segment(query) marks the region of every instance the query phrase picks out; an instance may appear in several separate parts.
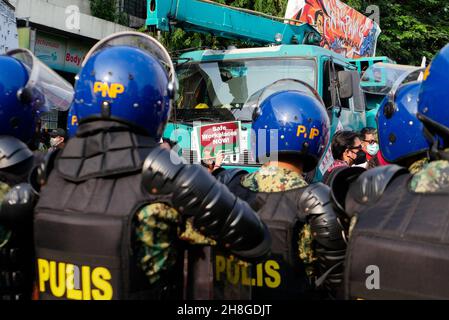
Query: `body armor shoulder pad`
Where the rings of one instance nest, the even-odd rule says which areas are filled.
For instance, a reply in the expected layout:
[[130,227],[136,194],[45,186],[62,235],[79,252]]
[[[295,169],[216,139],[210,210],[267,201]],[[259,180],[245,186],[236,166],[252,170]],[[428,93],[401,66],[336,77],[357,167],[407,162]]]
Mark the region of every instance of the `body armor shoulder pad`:
[[183,158],[178,157],[176,153],[172,150],[168,151],[159,147],[155,147],[148,155],[144,162],[142,172],[142,187],[146,190],[154,194],[169,194],[175,191],[174,181],[179,172],[184,168],[186,164]]
[[406,168],[394,165],[377,167],[367,171],[361,175],[350,185],[348,193],[346,197],[345,205],[346,213],[351,217],[361,212],[362,208],[370,206],[380,199],[390,182],[399,175],[409,173]]
[[232,182],[235,178],[248,174],[249,173],[245,170],[240,169],[236,169],[225,170],[225,169],[220,170],[216,170],[219,172],[213,173],[217,180],[225,185],[227,185]]
[[310,185],[303,193],[300,200],[300,210],[306,214],[306,220],[310,226],[314,238],[321,246],[327,250],[340,250],[345,249],[346,245],[345,238],[345,231],[343,225],[340,220],[340,215],[335,207],[331,198],[330,189],[328,186],[322,183],[315,183],[317,184]]
[[362,174],[367,170],[361,167],[360,167],[345,167],[334,170],[334,174],[329,178],[329,185],[331,189],[331,196],[334,203],[342,212],[345,212],[345,201],[350,185]]
[[43,158],[31,171],[29,177],[29,183],[36,194],[39,194],[42,186],[45,185],[52,170],[53,170],[56,158],[60,151],[58,148],[57,150],[47,153]]
[[0,136],[0,169],[3,169],[11,167],[33,156],[33,152],[27,147],[27,145],[20,140],[14,137],[10,136]]

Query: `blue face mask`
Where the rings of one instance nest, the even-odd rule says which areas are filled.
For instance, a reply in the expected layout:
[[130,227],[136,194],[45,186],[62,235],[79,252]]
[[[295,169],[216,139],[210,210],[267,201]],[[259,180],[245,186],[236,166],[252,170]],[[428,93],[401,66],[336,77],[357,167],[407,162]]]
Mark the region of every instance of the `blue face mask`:
[[379,149],[379,145],[376,143],[372,144],[369,144],[366,149],[367,149],[367,152],[372,156],[376,155],[378,153]]

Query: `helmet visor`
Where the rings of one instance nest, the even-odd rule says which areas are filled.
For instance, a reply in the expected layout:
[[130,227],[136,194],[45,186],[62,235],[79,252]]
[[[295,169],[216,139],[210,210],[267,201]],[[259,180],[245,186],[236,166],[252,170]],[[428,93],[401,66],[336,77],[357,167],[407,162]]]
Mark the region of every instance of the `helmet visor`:
[[159,61],[166,70],[171,83],[177,88],[176,76],[174,66],[170,56],[164,46],[151,36],[138,32],[129,32],[119,32],[107,37],[96,44],[88,53],[83,63],[83,67],[92,55],[106,48],[116,46],[128,46],[138,48],[159,60]]
[[394,105],[396,98],[396,94],[401,87],[407,84],[417,81],[421,81],[425,69],[424,67],[420,67],[420,68],[411,69],[406,72],[405,72],[400,76],[398,78],[392,85],[391,89],[387,96],[389,101],[392,105]]
[[392,90],[395,83],[405,75],[403,74],[408,74],[420,68],[419,67],[413,66],[401,65],[385,63],[376,63],[368,68],[364,73],[360,81],[360,85],[363,92],[370,94],[379,95],[385,96]]
[[29,74],[29,80],[19,94],[28,94],[27,100],[33,107],[42,112],[47,112],[51,110],[67,111],[69,108],[74,96],[74,89],[72,85],[43,63],[32,54],[32,52],[26,49],[15,49],[6,54],[22,62],[28,70]]

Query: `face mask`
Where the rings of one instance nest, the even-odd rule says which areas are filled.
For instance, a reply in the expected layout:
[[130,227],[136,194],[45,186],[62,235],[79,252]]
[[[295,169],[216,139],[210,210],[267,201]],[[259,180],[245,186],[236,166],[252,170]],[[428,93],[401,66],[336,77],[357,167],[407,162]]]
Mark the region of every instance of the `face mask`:
[[357,165],[359,165],[365,163],[367,161],[365,152],[361,150],[357,152],[357,156],[355,160],[354,159],[354,164]]
[[372,144],[369,144],[366,149],[367,149],[367,152],[372,156],[376,155],[378,153],[379,149],[379,145],[376,143]]
[[50,142],[51,147],[55,147],[59,145],[60,143],[59,139],[57,138],[52,138],[51,137]]

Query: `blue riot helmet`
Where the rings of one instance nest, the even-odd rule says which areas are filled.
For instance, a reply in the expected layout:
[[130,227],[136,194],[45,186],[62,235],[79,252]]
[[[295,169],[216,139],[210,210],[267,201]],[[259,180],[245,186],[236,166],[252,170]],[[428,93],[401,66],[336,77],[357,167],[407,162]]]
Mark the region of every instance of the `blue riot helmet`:
[[262,162],[273,160],[273,156],[287,154],[295,155],[302,163],[304,172],[312,171],[318,163],[329,141],[330,136],[329,129],[329,119],[323,102],[316,91],[310,86],[304,82],[298,80],[284,79],[276,82],[266,88],[260,95],[259,100],[253,114],[252,150],[257,161]]
[[150,36],[137,32],[121,32],[113,35],[101,41],[90,50],[77,77],[73,109],[77,116],[79,124],[90,121],[101,120],[115,120],[129,125],[133,128],[160,140],[168,120],[176,87],[175,73],[172,61],[167,51],[160,43]]
[[66,111],[68,108],[73,98],[73,88],[70,84],[41,62],[28,50],[24,49],[16,49],[9,52],[5,55],[0,56],[0,135],[6,135],[13,136],[30,145],[36,134],[36,125],[39,120],[40,113],[56,110]]
[[416,68],[405,73],[397,79],[388,95],[384,98],[379,109],[376,120],[378,129],[379,145],[381,153],[385,160],[392,163],[398,163],[426,152],[430,147],[423,134],[423,125],[416,117],[418,102],[418,97],[421,84],[418,80],[424,70],[421,68]]
[[36,132],[36,124],[41,113],[54,109],[66,111],[73,97],[73,90],[72,86],[36,58],[29,50],[23,49],[17,49],[8,52],[6,55],[0,56],[0,135],[10,135],[18,138],[29,144]]
[[419,94],[418,109],[418,118],[424,123],[425,129],[425,133],[435,150],[449,148],[449,77],[448,73],[449,67],[449,45],[446,45],[436,56],[426,70],[423,83]]

